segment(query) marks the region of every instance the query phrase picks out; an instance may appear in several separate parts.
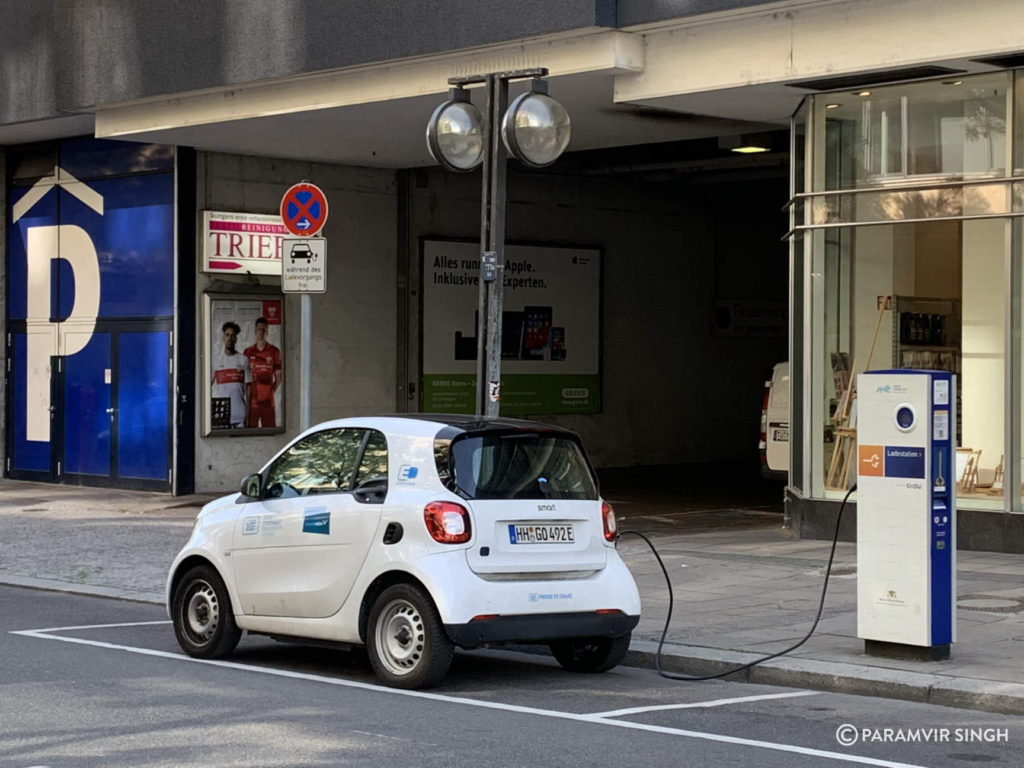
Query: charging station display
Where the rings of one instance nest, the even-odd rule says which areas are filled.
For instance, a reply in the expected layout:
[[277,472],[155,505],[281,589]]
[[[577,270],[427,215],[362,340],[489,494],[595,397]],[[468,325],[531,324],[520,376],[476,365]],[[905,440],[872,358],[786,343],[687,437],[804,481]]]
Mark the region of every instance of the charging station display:
[[857,538],[858,578],[858,634],[871,652],[873,644],[893,644],[926,648],[929,658],[948,658],[950,644],[955,641],[955,575],[956,571],[955,476],[956,379],[950,373],[937,371],[896,370],[861,374],[858,378],[858,465]]

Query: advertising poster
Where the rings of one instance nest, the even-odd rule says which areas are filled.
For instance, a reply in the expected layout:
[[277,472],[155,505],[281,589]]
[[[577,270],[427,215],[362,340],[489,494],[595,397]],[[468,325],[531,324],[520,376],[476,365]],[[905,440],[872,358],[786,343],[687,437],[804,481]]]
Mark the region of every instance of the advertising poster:
[[204,294],[206,341],[204,367],[204,435],[273,434],[284,432],[284,350],[283,299],[279,296],[240,296]]
[[[597,249],[508,245],[505,251],[501,358],[501,414],[514,416],[599,412],[601,403],[599,359],[600,325],[600,253]],[[480,244],[426,239],[423,243],[422,295],[423,299],[423,373],[422,408],[424,412],[475,413],[475,402]]]

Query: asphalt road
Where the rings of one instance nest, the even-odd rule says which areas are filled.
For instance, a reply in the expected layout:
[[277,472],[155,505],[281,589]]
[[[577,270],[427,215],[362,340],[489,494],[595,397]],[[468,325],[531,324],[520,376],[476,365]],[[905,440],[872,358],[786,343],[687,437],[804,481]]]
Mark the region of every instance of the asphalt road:
[[724,682],[688,683],[667,681],[646,670],[622,668],[595,677],[564,672],[549,658],[494,650],[460,654],[444,687],[424,692],[400,692],[378,686],[363,653],[284,645],[256,637],[244,638],[235,656],[227,662],[195,662],[179,652],[164,611],[158,606],[0,586],[0,766],[67,768],[114,766],[347,766],[351,765],[612,767],[635,766],[717,766],[801,768],[808,766],[1019,766],[1024,730],[1019,718],[897,701]]

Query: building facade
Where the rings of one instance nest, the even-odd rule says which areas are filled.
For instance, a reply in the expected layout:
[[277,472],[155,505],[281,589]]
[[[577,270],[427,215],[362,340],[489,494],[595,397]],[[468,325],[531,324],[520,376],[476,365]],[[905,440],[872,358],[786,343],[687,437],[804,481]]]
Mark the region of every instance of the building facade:
[[[837,464],[853,422],[850,380],[868,367],[944,367],[961,376],[965,523],[978,534],[960,540],[988,548],[1024,547],[1016,526],[1021,509],[1020,296],[1017,173],[1021,134],[1015,68],[1022,65],[1018,3],[994,0],[963,6],[950,0],[584,0],[502,3],[301,0],[191,4],[76,0],[10,5],[0,44],[4,83],[0,112],[4,174],[4,466],[6,476],[185,492],[229,489],[296,433],[299,419],[299,301],[280,291],[279,201],[291,184],[312,180],[328,194],[326,292],[312,297],[312,421],[359,413],[463,408],[468,349],[475,334],[472,264],[480,225],[479,176],[450,174],[431,164],[422,131],[453,76],[546,67],[550,91],[573,116],[573,139],[563,160],[541,172],[510,165],[506,261],[523,276],[506,297],[503,354],[509,412],[558,422],[580,432],[599,466],[742,460],[755,455],[757,412],[765,371],[786,358],[792,365],[791,474],[787,497],[793,523],[809,536],[827,528],[852,474]],[[231,410],[238,383],[261,393],[262,418]],[[268,343],[278,351],[257,360],[245,351]]]

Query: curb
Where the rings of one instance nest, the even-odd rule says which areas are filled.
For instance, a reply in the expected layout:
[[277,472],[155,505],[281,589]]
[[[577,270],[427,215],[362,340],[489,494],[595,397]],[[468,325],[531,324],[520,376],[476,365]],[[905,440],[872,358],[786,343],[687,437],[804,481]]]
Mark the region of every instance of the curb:
[[[1024,714],[1024,684],[905,671],[873,666],[793,657],[780,657],[725,677],[730,681],[816,690],[910,701],[1005,714]],[[714,648],[669,644],[663,646],[661,667],[664,671],[693,676],[717,674],[756,660],[763,655]],[[633,640],[624,663],[643,668],[656,669],[657,642]]]
[[[1024,715],[1024,684],[904,671],[872,666],[794,657],[780,657],[722,678],[732,681],[893,699],[1003,714]],[[661,669],[666,672],[691,676],[719,674],[762,658],[761,654],[714,648],[665,643],[662,650]],[[30,577],[2,576],[0,585],[87,596],[109,598],[164,606],[164,594]],[[658,642],[633,639],[623,664],[656,671]],[[518,651],[528,656],[547,655],[547,649],[539,646],[511,646],[509,650]]]
[[0,586],[6,586],[17,587],[84,596],[99,597],[150,604],[165,605],[165,599],[163,594],[154,592],[126,590],[121,588],[82,584],[52,579],[8,575],[0,577]]

